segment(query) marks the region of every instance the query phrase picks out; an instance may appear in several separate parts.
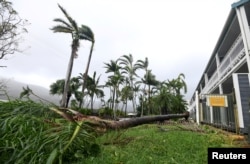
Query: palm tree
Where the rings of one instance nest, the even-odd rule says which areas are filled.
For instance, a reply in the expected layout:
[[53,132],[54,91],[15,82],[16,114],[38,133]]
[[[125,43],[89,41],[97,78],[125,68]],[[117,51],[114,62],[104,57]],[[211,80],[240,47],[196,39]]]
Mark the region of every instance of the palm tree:
[[[145,70],[145,75],[148,75],[148,68],[149,64],[148,59],[146,56],[145,61],[141,60],[138,60],[135,65],[137,67]],[[144,102],[146,94],[145,95],[146,91],[146,84],[144,84],[143,94],[141,96],[142,103],[141,104],[141,116],[143,116],[144,107],[143,103],[144,105],[143,101]]]
[[150,111],[152,113],[150,110],[151,106],[151,102],[150,104],[151,98],[151,86],[155,86],[159,84],[159,83],[156,79],[155,75],[152,74],[152,70],[148,70],[147,73],[148,74],[145,74],[143,79],[141,79],[142,81],[142,83],[146,84],[148,87],[148,92],[147,90],[148,94],[147,92],[148,98],[148,106],[147,104],[148,110],[148,114],[150,114]]
[[[106,72],[104,73],[113,73],[113,75],[118,74],[121,68],[117,63],[117,61],[111,60],[110,59],[110,63],[103,63],[105,64]],[[108,80],[105,85],[106,86],[110,87],[110,92],[110,94],[112,90],[113,86],[113,83],[112,85],[111,80]],[[112,101],[112,97],[111,94],[110,95],[110,101]]]
[[172,101],[173,110],[172,108],[173,113],[181,113],[187,110],[187,105],[188,105],[186,101],[184,100],[184,96],[182,95],[175,95],[177,96],[173,96]]
[[96,77],[96,73],[95,71],[92,78],[90,77],[88,78],[86,87],[87,89],[87,91],[91,99],[91,109],[93,113],[93,108],[94,98],[95,94],[98,98],[100,98],[104,97],[104,93],[103,90],[99,89],[103,86],[98,85],[99,83],[100,77],[99,75],[96,80]]
[[[70,86],[67,92],[66,102],[65,106],[67,109],[69,102],[69,101],[72,95],[74,95],[77,101],[78,100],[79,102],[81,92],[79,92],[79,87],[80,89],[81,84],[78,78],[74,77],[70,80]],[[54,84],[53,82],[50,86],[50,94],[55,95],[55,94],[60,95],[62,95],[64,92],[65,80],[63,79],[59,79],[61,80],[57,80]]]
[[109,80],[108,80],[112,87],[113,88],[112,103],[111,109],[113,110],[114,114],[114,118],[116,118],[116,109],[119,101],[118,100],[120,93],[119,89],[120,83],[121,85],[124,81],[124,77],[118,72],[117,73],[108,77]]
[[64,94],[63,93],[65,81],[64,79],[59,79],[61,80],[57,80],[54,84],[53,82],[50,86],[50,94],[55,95],[55,94],[60,95]]
[[82,39],[89,40],[89,36],[85,35],[85,32],[82,28],[80,31],[75,20],[70,17],[66,10],[58,4],[58,6],[63,13],[64,15],[67,19],[67,21],[63,20],[64,19],[58,18],[54,19],[55,22],[59,22],[60,24],[53,27],[50,29],[55,33],[57,33],[58,32],[71,34],[72,37],[71,52],[70,60],[69,61],[66,75],[64,88],[64,92],[62,98],[61,105],[62,107],[66,107],[67,95],[67,93],[69,89],[69,85],[72,71],[73,67],[74,58],[78,57],[77,56],[77,52],[80,44],[80,41],[78,40]]
[[[137,63],[134,64],[134,62],[132,54],[128,54],[130,55],[126,55],[120,56],[122,57],[118,59],[119,63],[119,64],[123,66],[122,69],[123,71],[120,73],[124,74],[124,73],[128,75],[129,83],[131,88],[134,88],[134,76],[137,76],[136,71],[136,70],[141,67],[137,67]],[[133,107],[133,111],[135,112],[135,105],[136,107],[135,100],[134,92],[132,89],[133,95],[132,103]]]
[[187,103],[184,99],[182,94],[181,93],[182,88],[185,94],[187,92],[187,88],[186,84],[184,80],[185,77],[184,74],[181,73],[176,79],[168,80],[168,81],[164,83],[166,87],[167,89],[168,87],[168,91],[171,95],[169,96],[170,100],[170,104],[168,108],[170,110],[172,110],[168,112],[172,112],[176,113],[185,111],[187,107]]
[[117,63],[117,61],[111,60],[110,59],[110,63],[104,63],[105,65],[104,69],[105,67],[107,69],[105,73],[111,73],[115,74],[119,72],[121,68]]
[[180,92],[182,88],[184,91],[185,94],[187,92],[187,88],[186,84],[184,80],[185,77],[184,74],[181,73],[176,79],[168,80],[167,84],[171,90],[172,93],[176,95],[180,95],[181,94]]
[[137,83],[135,83],[133,88],[131,89],[133,89],[132,92],[133,90],[132,95],[133,93],[135,94],[131,96],[134,96],[131,98],[134,98],[135,104],[137,109],[137,102],[138,92],[141,91],[141,85]]
[[145,75],[147,73],[149,64],[148,59],[146,56],[145,61],[142,60],[138,60],[135,65],[135,67],[137,67],[145,70]]
[[168,110],[172,108],[171,104],[172,106],[171,100],[172,100],[174,96],[170,91],[168,87],[165,82],[161,82],[157,87],[158,89],[158,93],[155,97],[156,102],[158,105],[160,109],[160,113],[164,115],[164,114],[168,114]]
[[108,80],[105,84],[104,86],[107,87],[109,87],[109,94],[110,96],[108,100],[107,101],[108,105],[107,103],[107,107],[111,109],[112,107],[112,84],[110,80]]
[[[87,76],[88,74],[90,64],[92,56],[92,54],[94,46],[95,41],[94,34],[90,28],[84,25],[83,24],[79,30],[81,34],[82,33],[83,33],[88,36],[88,40],[91,41],[92,45],[91,43],[91,47],[88,59],[87,65],[85,70],[83,82],[82,89],[82,93],[84,93],[84,91],[86,87]],[[82,101],[80,101],[79,107],[83,106],[82,105]],[[84,94],[82,94],[83,96],[85,95]],[[83,98],[83,97],[81,98],[82,100]]]
[[186,92],[187,94],[187,86],[184,80],[185,79],[185,75],[182,73],[180,73],[177,78],[177,86],[178,84],[177,94],[181,95],[180,94],[180,90],[183,89],[185,94]]
[[112,87],[113,91],[113,93],[111,97],[113,98],[109,99],[112,101],[111,109],[113,110],[114,114],[114,118],[116,118],[116,112],[114,106],[115,102],[117,102],[118,98],[118,92],[119,86],[124,80],[124,79],[120,72],[121,67],[117,64],[117,61],[111,60],[110,63],[103,63],[105,64],[105,68],[107,69],[105,73],[112,73],[114,74],[108,77],[108,82],[105,83]]
[[128,83],[128,78],[125,78],[125,85],[121,90],[121,101],[122,99],[124,106],[125,104],[125,115],[127,115],[127,104],[128,100],[132,100],[133,98],[133,91],[132,93],[133,88],[132,88],[128,85],[129,81]]

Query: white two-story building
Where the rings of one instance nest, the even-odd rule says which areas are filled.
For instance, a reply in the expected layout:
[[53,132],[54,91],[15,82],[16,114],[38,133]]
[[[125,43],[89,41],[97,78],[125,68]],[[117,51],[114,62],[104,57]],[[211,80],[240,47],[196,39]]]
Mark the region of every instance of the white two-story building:
[[232,4],[230,12],[220,35],[205,69],[190,101],[189,111],[197,123],[201,123],[208,124],[241,133],[248,133],[250,124],[250,76],[249,72],[250,68],[250,0],[242,0]]

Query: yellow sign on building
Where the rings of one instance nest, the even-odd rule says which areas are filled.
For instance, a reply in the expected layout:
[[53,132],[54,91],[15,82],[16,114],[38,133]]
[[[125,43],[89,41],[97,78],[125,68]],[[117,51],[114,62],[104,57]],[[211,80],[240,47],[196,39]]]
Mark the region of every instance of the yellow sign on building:
[[210,95],[206,97],[208,98],[208,106],[214,106],[223,107],[227,107],[228,105],[227,101],[227,97],[223,95]]

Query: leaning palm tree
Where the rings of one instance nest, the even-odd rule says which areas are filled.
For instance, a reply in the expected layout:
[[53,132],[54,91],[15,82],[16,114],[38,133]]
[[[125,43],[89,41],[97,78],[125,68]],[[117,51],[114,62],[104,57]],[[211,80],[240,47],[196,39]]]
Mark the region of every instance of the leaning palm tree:
[[[88,38],[89,42],[90,40],[92,44],[91,43],[91,47],[89,55],[87,64],[84,75],[82,88],[82,92],[83,94],[86,87],[87,80],[89,68],[92,56],[92,54],[94,46],[95,41],[94,34],[90,28],[84,25],[82,25],[79,29],[80,33],[84,33]],[[84,100],[81,100],[79,106],[80,108],[82,105],[82,101]],[[84,94],[81,95],[84,96]],[[83,99],[83,97],[80,98]]]
[[70,35],[72,36],[71,53],[70,59],[68,65],[66,76],[65,80],[64,91],[62,98],[61,105],[62,107],[66,107],[66,105],[67,93],[69,89],[69,85],[72,71],[73,67],[74,58],[78,57],[77,56],[77,52],[80,44],[80,41],[78,40],[82,39],[89,40],[89,36],[85,35],[85,31],[81,29],[80,31],[75,20],[70,17],[69,15],[63,7],[58,4],[58,6],[63,13],[64,15],[67,19],[67,21],[63,20],[64,19],[58,18],[54,19],[54,21],[60,23],[60,24],[53,27],[52,26],[51,30],[56,33],[58,32],[71,34]]

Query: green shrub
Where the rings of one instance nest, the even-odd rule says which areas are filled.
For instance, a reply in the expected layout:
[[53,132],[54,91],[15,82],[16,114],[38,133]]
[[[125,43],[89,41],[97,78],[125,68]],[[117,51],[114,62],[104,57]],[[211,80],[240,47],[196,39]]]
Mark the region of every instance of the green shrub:
[[98,114],[100,115],[98,116],[105,117],[112,117],[113,115],[113,110],[107,107],[99,109]]

